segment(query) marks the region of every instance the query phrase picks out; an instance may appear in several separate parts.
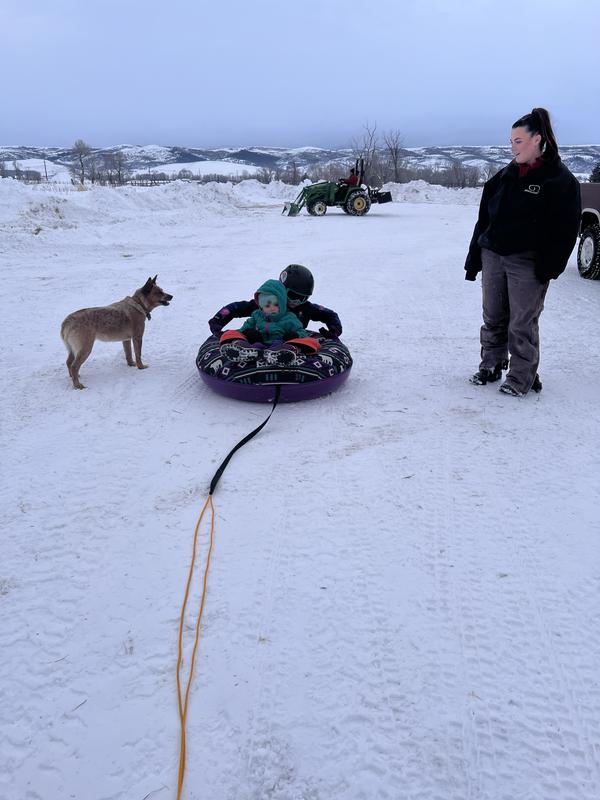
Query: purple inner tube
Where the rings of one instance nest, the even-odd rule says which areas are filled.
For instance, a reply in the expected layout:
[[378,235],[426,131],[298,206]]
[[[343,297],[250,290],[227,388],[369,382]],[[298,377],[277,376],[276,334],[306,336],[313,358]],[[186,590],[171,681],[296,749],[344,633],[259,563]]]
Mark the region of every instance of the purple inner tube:
[[212,335],[201,345],[196,360],[200,376],[207,386],[217,393],[230,398],[252,402],[274,402],[276,387],[280,386],[280,402],[293,402],[320,397],[336,390],[347,380],[352,366],[352,359],[345,345],[338,339],[329,340],[308,332],[320,341],[321,347],[320,352],[312,354],[300,353],[294,365],[271,366],[262,355],[256,360],[233,362],[222,357],[218,339]]
[[302,400],[313,399],[334,392],[349,378],[350,369],[326,379],[304,383],[283,383],[277,382],[266,384],[244,384],[226,381],[200,372],[201,379],[213,390],[219,394],[233,399],[254,402],[273,402],[275,397],[275,387],[280,385],[281,389],[279,402],[297,402]]

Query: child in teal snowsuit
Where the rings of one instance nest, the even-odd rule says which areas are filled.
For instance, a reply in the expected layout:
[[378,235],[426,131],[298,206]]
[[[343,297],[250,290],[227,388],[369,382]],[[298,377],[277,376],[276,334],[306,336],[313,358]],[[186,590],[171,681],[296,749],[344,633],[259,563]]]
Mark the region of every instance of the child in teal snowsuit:
[[261,341],[266,345],[292,338],[301,338],[309,336],[296,315],[287,311],[287,291],[284,285],[278,280],[268,280],[259,287],[255,295],[255,299],[259,307],[243,325],[240,332],[244,334],[254,331],[258,333]]
[[299,319],[294,313],[287,311],[287,289],[280,281],[271,279],[261,285],[253,297],[258,307],[245,322],[240,330],[227,330],[220,337],[222,355],[229,360],[238,361],[258,357],[261,348],[268,348],[272,355],[271,348],[274,344],[278,354],[270,362],[285,365],[293,363],[300,348],[315,353],[321,348],[319,342],[308,334]]

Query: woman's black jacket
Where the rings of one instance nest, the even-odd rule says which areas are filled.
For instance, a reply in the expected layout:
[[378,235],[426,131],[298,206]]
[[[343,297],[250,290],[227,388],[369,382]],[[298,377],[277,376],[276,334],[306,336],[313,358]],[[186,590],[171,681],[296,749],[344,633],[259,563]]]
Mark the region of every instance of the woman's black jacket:
[[531,251],[535,251],[535,274],[542,283],[558,277],[564,270],[577,238],[580,223],[581,207],[579,182],[559,159],[552,162],[544,162],[538,167],[530,170],[523,177],[519,177],[519,166],[513,161],[485,183],[478,216],[465,265],[466,280],[474,280],[481,267],[481,249],[485,248],[502,255]]

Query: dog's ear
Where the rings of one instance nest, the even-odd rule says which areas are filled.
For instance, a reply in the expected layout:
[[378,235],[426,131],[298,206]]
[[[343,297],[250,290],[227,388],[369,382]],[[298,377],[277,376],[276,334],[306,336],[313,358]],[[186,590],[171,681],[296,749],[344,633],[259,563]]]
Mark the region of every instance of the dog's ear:
[[154,276],[155,277],[151,279],[154,284],[156,283],[157,278],[157,274]]
[[142,288],[142,293],[147,294],[151,291],[153,286],[155,283],[155,279],[153,279],[149,277],[148,279]]

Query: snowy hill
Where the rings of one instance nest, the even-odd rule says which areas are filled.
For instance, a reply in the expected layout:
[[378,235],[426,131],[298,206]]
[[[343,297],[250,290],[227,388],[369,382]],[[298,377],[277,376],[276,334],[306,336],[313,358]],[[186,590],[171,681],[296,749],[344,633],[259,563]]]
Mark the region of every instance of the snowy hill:
[[[170,174],[186,168],[201,174],[215,173],[225,175],[239,174],[245,170],[251,174],[261,168],[284,169],[293,164],[300,170],[316,165],[338,162],[346,166],[352,159],[352,151],[348,149],[259,147],[210,149],[174,146],[146,145],[142,146],[125,144],[107,148],[94,148],[93,153],[100,159],[107,155],[121,152],[125,156],[129,168],[137,172],[152,171],[163,171]],[[492,146],[459,146],[403,148],[402,155],[408,167],[446,167],[458,162],[483,168],[505,164],[511,159],[510,147]],[[45,148],[0,146],[0,160],[10,167],[15,160],[21,165],[34,159],[43,165],[43,159],[64,171],[74,160],[69,148]],[[576,174],[586,177],[600,160],[600,145],[574,145],[561,147],[562,157],[569,168]],[[201,169],[196,170],[189,165],[205,163]]]

